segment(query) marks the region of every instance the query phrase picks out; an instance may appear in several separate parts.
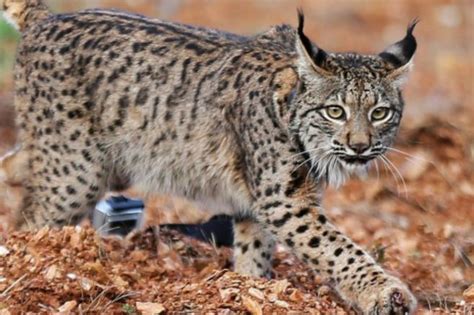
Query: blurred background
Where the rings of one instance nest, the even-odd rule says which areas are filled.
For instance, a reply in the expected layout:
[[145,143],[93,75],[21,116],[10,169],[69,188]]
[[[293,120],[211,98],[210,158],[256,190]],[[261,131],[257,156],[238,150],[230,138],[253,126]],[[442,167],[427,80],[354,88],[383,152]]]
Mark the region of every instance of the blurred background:
[[[455,304],[470,293],[474,300],[474,288],[469,293],[468,286],[473,282],[474,240],[474,84],[473,80],[474,60],[474,2],[470,0],[393,0],[389,1],[365,0],[314,0],[308,1],[272,0],[251,1],[247,0],[99,0],[67,1],[51,0],[47,3],[55,12],[65,12],[94,7],[123,9],[153,17],[214,28],[249,35],[264,31],[272,25],[283,23],[296,25],[296,8],[303,8],[307,19],[306,32],[313,41],[327,51],[354,51],[364,53],[376,53],[403,37],[408,23],[415,18],[421,19],[414,32],[418,42],[414,69],[405,89],[406,111],[397,146],[402,152],[395,152],[389,155],[398,171],[381,170],[373,173],[363,182],[353,179],[339,191],[329,191],[326,203],[328,214],[345,232],[380,256],[385,267],[407,280],[419,296],[428,301],[442,301]],[[16,44],[20,37],[5,21],[0,19],[0,156],[15,144],[12,71]],[[166,196],[154,196],[148,200],[148,222],[195,222],[208,219],[204,212],[188,211],[194,207],[186,201],[171,199]],[[0,215],[8,216],[19,195],[13,188],[0,188]]]

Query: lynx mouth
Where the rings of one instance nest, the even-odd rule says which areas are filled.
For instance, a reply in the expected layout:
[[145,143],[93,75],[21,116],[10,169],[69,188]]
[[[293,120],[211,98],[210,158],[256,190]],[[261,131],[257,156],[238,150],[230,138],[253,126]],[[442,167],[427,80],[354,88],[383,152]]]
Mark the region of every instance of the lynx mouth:
[[374,158],[374,156],[369,156],[351,155],[342,155],[338,157],[344,162],[351,165],[359,165],[361,166],[366,164]]

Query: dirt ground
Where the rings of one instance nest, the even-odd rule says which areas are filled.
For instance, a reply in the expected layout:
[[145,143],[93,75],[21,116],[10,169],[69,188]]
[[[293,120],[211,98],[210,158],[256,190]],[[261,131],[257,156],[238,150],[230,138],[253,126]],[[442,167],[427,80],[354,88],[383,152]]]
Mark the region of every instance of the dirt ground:
[[[325,200],[326,213],[340,229],[371,252],[385,268],[407,282],[419,300],[418,314],[472,314],[474,309],[474,119],[473,44],[474,40],[473,5],[468,1],[398,1],[318,1],[299,2],[308,14],[308,34],[326,50],[353,50],[368,52],[380,48],[403,35],[405,25],[413,17],[419,16],[422,21],[416,31],[419,42],[415,68],[406,88],[406,113],[395,149],[387,155],[395,166],[391,169],[379,163],[365,179],[352,179],[338,191],[328,190]],[[0,184],[0,315],[25,313],[128,314],[338,314],[354,313],[352,309],[340,301],[326,282],[299,262],[282,246],[275,256],[273,280],[251,279],[232,273],[231,251],[187,238],[174,232],[158,230],[158,223],[202,222],[209,216],[186,201],[156,195],[147,200],[146,227],[124,239],[99,237],[88,225],[27,233],[9,231],[7,222],[21,195],[21,189]],[[132,6],[130,1],[81,1],[59,5],[59,1],[50,1],[60,11],[89,6],[115,6],[168,19],[220,28],[249,34],[283,21],[294,24],[295,3],[291,1],[257,1],[138,1]],[[0,79],[0,156],[13,146],[16,140],[13,120],[11,72],[5,72]],[[8,42],[1,48],[14,51],[14,42]]]

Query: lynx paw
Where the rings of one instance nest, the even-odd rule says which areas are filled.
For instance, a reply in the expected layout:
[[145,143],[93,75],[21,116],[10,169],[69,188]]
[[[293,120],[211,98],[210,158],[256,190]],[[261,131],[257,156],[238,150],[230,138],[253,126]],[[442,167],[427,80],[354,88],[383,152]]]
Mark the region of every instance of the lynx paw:
[[364,294],[360,304],[364,314],[377,315],[394,314],[398,314],[402,315],[407,314],[412,314],[416,307],[416,299],[406,286],[397,279],[392,279],[382,286],[368,289],[366,294]]

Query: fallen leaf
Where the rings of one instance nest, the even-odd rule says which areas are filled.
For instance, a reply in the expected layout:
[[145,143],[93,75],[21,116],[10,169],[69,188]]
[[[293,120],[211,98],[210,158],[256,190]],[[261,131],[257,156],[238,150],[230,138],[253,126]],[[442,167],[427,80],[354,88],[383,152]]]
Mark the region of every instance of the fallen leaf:
[[138,311],[142,312],[143,315],[152,315],[164,313],[165,309],[162,304],[158,303],[146,302],[136,302],[136,307]]
[[80,284],[82,288],[86,291],[92,290],[90,289],[93,287],[94,283],[90,280],[86,278],[81,278],[80,280]]
[[91,271],[97,273],[97,274],[101,274],[104,273],[104,269],[102,264],[98,261],[94,261],[96,262],[86,262],[82,267],[83,270]]
[[276,281],[273,287],[273,292],[278,295],[279,294],[285,291],[290,284],[287,279],[283,279],[283,280]]
[[77,279],[77,275],[73,273],[69,273],[65,276],[71,280],[73,280]]
[[463,298],[464,298],[466,302],[470,303],[474,303],[474,285],[473,283],[470,287],[463,292]]
[[239,294],[240,290],[237,288],[227,288],[223,289],[220,289],[219,292],[221,298],[224,303],[226,303],[232,300]]
[[262,291],[255,288],[250,288],[248,291],[249,295],[250,295],[258,299],[263,301],[264,299],[264,293]]
[[0,257],[4,257],[8,255],[11,252],[4,246],[0,246]]
[[56,265],[52,265],[46,270],[45,275],[45,279],[49,281],[51,281],[57,277],[57,267]]
[[46,236],[49,232],[49,227],[44,227],[38,231],[32,239],[32,241],[36,243],[38,242]]
[[117,276],[113,278],[113,283],[118,287],[122,289],[127,288],[129,285],[129,283],[122,278],[123,277]]
[[296,302],[300,302],[304,300],[304,296],[302,292],[300,290],[296,289],[294,289],[291,293],[289,297],[290,300]]
[[143,262],[147,260],[149,256],[148,252],[143,250],[136,250],[130,253],[132,254],[129,255],[129,259],[135,262]]
[[277,300],[273,303],[277,306],[283,308],[288,308],[289,306],[290,305],[286,302],[281,300]]
[[58,311],[61,313],[68,313],[75,309],[76,305],[77,307],[77,302],[75,300],[71,300],[71,301],[66,302],[58,308]]
[[245,308],[253,315],[261,315],[263,314],[261,305],[257,302],[251,298],[246,296],[242,296],[242,302]]

